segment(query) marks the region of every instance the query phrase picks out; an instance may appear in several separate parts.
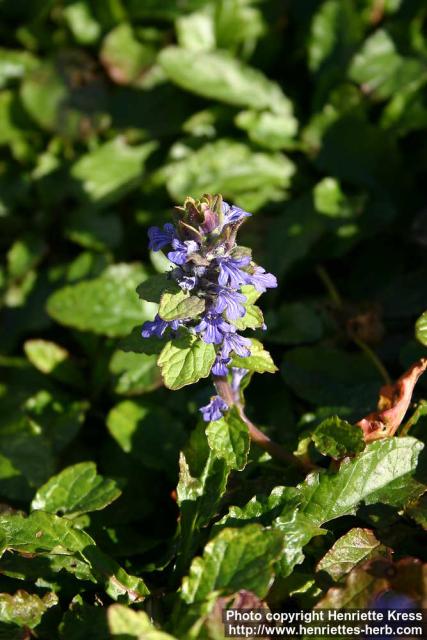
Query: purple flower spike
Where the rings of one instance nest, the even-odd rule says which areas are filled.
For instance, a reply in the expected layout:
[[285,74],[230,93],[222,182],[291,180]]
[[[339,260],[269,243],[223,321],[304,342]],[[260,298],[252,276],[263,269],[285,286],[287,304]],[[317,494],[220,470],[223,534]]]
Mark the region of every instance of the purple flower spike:
[[175,237],[175,229],[174,225],[170,223],[166,223],[163,227],[163,229],[158,228],[160,227],[153,226],[148,229],[149,245],[149,249],[154,251],[158,251],[165,246],[172,243],[172,241]]
[[266,272],[264,268],[259,266],[256,266],[253,274],[246,274],[247,278],[246,282],[254,286],[257,291],[263,293],[269,288],[277,288],[277,279],[273,274]]
[[172,242],[172,246],[174,250],[168,253],[167,256],[170,261],[178,265],[182,265],[186,263],[188,256],[198,251],[199,247],[198,243],[192,240],[188,240],[183,242],[175,238]]
[[243,284],[247,283],[248,274],[240,268],[250,265],[250,257],[245,255],[245,257],[236,259],[229,257],[219,258],[217,259],[219,266],[219,272],[218,283],[222,286],[226,286],[228,285],[234,288],[238,288]]
[[[253,262],[249,250],[237,245],[236,236],[241,223],[252,214],[242,209],[223,201],[220,194],[214,195],[206,194],[199,200],[189,197],[185,199],[183,206],[176,207],[181,213],[176,225],[166,224],[161,228],[152,226],[148,231],[150,249],[157,251],[167,245],[166,255],[173,264],[168,275],[181,289],[177,304],[183,296],[199,300],[202,311],[179,321],[167,322],[157,315],[153,321],[144,323],[141,335],[146,338],[153,336],[173,339],[176,331],[181,328],[189,335],[215,346],[215,360],[211,370],[213,376],[222,377],[232,374],[232,384],[237,389],[246,371],[232,367],[232,356],[244,358],[251,355],[251,341],[240,334],[237,326],[246,326],[238,321],[246,315],[247,298],[244,292],[244,285],[251,285],[260,293],[278,285],[275,276]],[[216,420],[221,414],[224,400],[215,397],[208,406],[202,409],[202,413],[209,414],[207,419],[214,420],[208,412],[213,412]]]
[[200,333],[203,341],[209,344],[219,344],[223,342],[224,336],[228,331],[232,331],[233,327],[224,320],[221,315],[208,312],[201,320],[199,324],[195,327],[195,331]]
[[250,356],[250,350],[251,342],[249,339],[239,335],[238,333],[229,333],[224,335],[222,350],[222,357],[228,357],[231,352],[234,351],[236,355],[242,357],[246,357]]
[[154,336],[161,338],[168,327],[174,331],[177,331],[180,325],[180,321],[176,320],[170,322],[164,321],[157,313],[153,321],[146,321],[143,325],[141,333],[142,337],[147,338]]
[[222,418],[223,414],[228,408],[227,403],[219,396],[213,396],[210,401],[209,404],[199,409],[202,414],[204,422],[209,422],[218,420]]
[[227,376],[229,370],[227,365],[231,362],[231,358],[228,357],[226,358],[221,357],[221,354],[218,354],[214,364],[212,370],[213,375],[222,377]]
[[246,296],[232,289],[221,287],[216,287],[217,297],[216,301],[213,307],[213,310],[218,313],[223,313],[225,310],[228,320],[235,320],[245,315],[246,311],[245,307],[243,306],[246,301]]

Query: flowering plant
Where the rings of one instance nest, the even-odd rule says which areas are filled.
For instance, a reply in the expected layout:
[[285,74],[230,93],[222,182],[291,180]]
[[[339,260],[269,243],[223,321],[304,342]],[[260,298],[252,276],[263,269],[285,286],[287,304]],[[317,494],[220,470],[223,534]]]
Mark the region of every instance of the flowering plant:
[[[231,206],[218,195],[205,195],[198,201],[188,196],[182,207],[177,207],[177,224],[166,223],[163,228],[151,227],[148,232],[150,250],[157,251],[167,248],[167,256],[171,264],[171,270],[142,284],[139,290],[142,297],[152,300],[153,285],[158,294],[159,308],[153,321],[144,322],[141,335],[145,339],[156,337],[168,340],[159,358],[166,386],[174,390],[212,373],[219,392],[200,410],[206,422],[218,420],[237,396],[241,381],[253,371],[274,371],[275,367],[268,353],[263,350],[259,342],[242,335],[243,330],[266,329],[261,309],[253,303],[266,289],[278,287],[276,277],[254,262],[249,248],[237,245],[237,235],[240,227],[251,214],[236,206]],[[227,375],[231,376],[231,393],[225,390],[224,382]]]

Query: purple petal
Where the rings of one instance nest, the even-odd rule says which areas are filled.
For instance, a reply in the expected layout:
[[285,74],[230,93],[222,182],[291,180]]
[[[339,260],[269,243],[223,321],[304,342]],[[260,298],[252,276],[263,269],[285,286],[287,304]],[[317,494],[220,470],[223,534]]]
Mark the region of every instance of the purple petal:
[[250,356],[250,350],[251,342],[249,339],[239,335],[238,333],[229,333],[224,336],[222,351],[222,355],[227,358],[232,351],[237,355],[241,357],[246,357]]
[[243,306],[246,301],[246,296],[236,291],[227,288],[217,287],[218,296],[213,308],[217,313],[221,313],[225,311],[229,320],[235,320],[245,315],[246,311],[245,307]]
[[277,279],[273,274],[266,272],[264,268],[257,266],[252,274],[246,274],[247,279],[246,282],[254,286],[256,290],[262,293],[266,291],[268,287],[269,288],[277,288]]
[[172,262],[178,265],[182,265],[186,263],[188,256],[195,252],[199,249],[199,245],[194,241],[190,240],[182,242],[175,238],[172,242],[172,246],[175,251],[172,251],[167,254],[168,259]]
[[230,285],[231,287],[238,288],[247,282],[247,273],[241,270],[241,268],[249,265],[251,257],[248,256],[238,259],[227,257],[217,259],[219,266],[219,272],[218,283],[222,286]]
[[227,206],[227,211],[224,206],[223,206],[224,218],[224,224],[233,224],[243,219],[252,215],[251,213],[245,211],[239,207],[233,205],[231,206],[224,202],[223,205],[228,205]]
[[168,322],[161,319],[157,313],[153,321],[146,321],[143,325],[141,333],[142,337],[147,338],[154,336],[161,337],[167,328],[168,326]]
[[224,334],[233,330],[233,327],[226,322],[220,315],[208,312],[201,320],[195,328],[196,332],[200,333],[204,342],[212,344],[220,344],[223,342]]
[[236,393],[239,391],[241,382],[248,372],[248,369],[235,367],[232,367],[232,372],[231,387],[234,393]]
[[148,229],[149,245],[149,249],[154,251],[158,251],[166,245],[171,243],[175,237],[175,230],[174,226],[170,223],[166,223],[163,227],[163,229],[158,228],[160,227],[153,226]]
[[211,370],[214,375],[223,377],[227,375],[229,370],[227,365],[231,362],[231,358],[225,358],[221,357],[219,353]]

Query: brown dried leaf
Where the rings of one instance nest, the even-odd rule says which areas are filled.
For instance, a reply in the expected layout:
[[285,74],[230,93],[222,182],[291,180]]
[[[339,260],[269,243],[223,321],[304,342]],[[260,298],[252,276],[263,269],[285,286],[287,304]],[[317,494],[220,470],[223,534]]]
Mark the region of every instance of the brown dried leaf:
[[356,424],[363,429],[365,441],[368,442],[385,437],[393,436],[400,425],[410,404],[414,388],[419,378],[427,368],[427,358],[422,358],[416,362],[398,379],[394,385],[386,385],[381,388],[377,411],[371,413]]

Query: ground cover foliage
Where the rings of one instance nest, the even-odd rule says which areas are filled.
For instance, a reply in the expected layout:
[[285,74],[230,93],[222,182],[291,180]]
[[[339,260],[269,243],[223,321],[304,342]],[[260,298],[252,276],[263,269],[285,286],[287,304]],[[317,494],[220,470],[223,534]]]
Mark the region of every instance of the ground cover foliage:
[[[427,140],[427,13],[422,0],[182,0],[80,0],[76,2],[0,0],[0,317],[0,637],[8,640],[222,638],[222,606],[314,607],[369,606],[377,595],[391,589],[419,604],[425,603],[426,454],[427,376],[422,377],[427,355],[427,218],[425,184]],[[234,365],[252,371],[244,402],[249,419],[292,457],[284,461],[251,441],[246,423],[235,407],[207,426],[199,412],[214,392],[208,376],[214,360],[192,344],[166,346],[158,366],[159,341],[141,339],[141,325],[155,316],[159,277],[170,267],[162,253],[148,250],[147,228],[172,222],[172,206],[205,193],[221,193],[225,200],[253,213],[239,231],[239,243],[252,249],[255,261],[277,276],[278,286],[258,301],[248,293],[245,335],[254,340],[251,357],[234,357]],[[164,303],[164,313],[170,320],[181,306]]]

